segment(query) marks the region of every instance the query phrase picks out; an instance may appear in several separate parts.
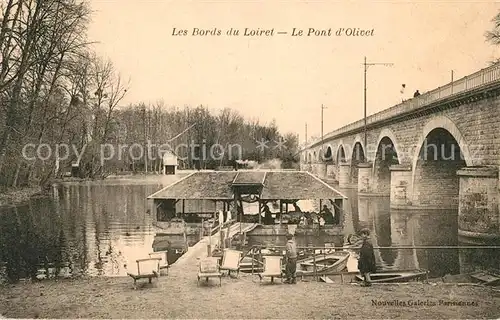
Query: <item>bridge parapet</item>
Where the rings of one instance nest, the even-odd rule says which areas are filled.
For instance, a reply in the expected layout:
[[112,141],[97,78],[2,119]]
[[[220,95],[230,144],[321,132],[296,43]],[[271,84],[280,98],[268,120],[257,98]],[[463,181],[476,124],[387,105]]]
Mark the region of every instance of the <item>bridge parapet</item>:
[[[498,63],[474,73],[425,93],[417,97],[405,101],[397,105],[379,112],[367,117],[367,126],[398,116],[415,111],[428,105],[453,96],[465,93],[494,82],[500,80],[500,63]],[[364,127],[364,119],[362,119],[342,127],[323,136],[323,141],[346,134]],[[321,142],[321,138],[307,145],[306,149],[316,146]]]

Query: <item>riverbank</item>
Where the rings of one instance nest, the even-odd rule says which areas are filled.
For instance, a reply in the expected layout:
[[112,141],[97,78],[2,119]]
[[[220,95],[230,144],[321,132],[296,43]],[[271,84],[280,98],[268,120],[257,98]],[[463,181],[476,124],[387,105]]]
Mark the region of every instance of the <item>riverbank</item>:
[[0,190],[0,206],[20,204],[21,203],[29,201],[32,197],[43,196],[42,188],[38,186],[31,186],[29,187],[11,188],[7,188]]
[[[120,183],[126,181],[134,184],[153,183],[168,184],[187,175],[189,172],[182,172],[178,174],[169,176],[157,174],[137,174],[115,175],[102,179],[98,179],[67,177],[51,180],[51,184],[75,184],[94,181],[99,181],[104,184],[111,184]],[[16,205],[28,202],[31,198],[47,196],[49,195],[49,191],[44,191],[40,186],[32,185],[34,186],[19,187],[15,188],[9,187],[0,188],[0,206]]]
[[442,284],[375,284],[369,288],[351,284],[329,284],[317,282],[300,282],[295,285],[258,283],[258,278],[252,280],[251,275],[242,274],[238,279],[223,277],[222,287],[218,287],[215,280],[211,280],[211,285],[197,286],[195,275],[177,270],[167,276],[163,276],[151,285],[146,283],[134,291],[132,279],[123,277],[109,278],[93,278],[25,283],[0,287],[0,312],[4,317],[17,318],[195,318],[203,319],[214,318],[361,318],[365,319],[396,318],[416,319],[429,318],[484,318],[497,319],[500,315],[500,289],[473,285]]

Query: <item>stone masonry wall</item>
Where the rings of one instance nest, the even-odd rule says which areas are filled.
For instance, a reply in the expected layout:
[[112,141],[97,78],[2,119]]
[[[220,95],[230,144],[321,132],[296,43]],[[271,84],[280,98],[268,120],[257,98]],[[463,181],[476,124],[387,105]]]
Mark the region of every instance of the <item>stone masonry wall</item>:
[[[500,96],[488,98],[449,109],[391,124],[383,128],[377,128],[367,132],[368,147],[365,153],[369,161],[373,161],[376,151],[376,144],[382,131],[389,132],[393,135],[394,140],[400,162],[405,163],[412,163],[417,147],[424,138],[424,133],[438,127],[444,127],[458,140],[457,133],[463,137],[465,143],[468,147],[472,157],[470,165],[495,165],[500,166]],[[355,142],[359,141],[363,144],[363,134],[359,133],[339,139],[327,140],[324,145],[326,149],[329,145],[332,149],[335,160],[338,147],[341,143],[345,149],[347,161],[351,159]],[[306,152],[319,152],[319,146]]]

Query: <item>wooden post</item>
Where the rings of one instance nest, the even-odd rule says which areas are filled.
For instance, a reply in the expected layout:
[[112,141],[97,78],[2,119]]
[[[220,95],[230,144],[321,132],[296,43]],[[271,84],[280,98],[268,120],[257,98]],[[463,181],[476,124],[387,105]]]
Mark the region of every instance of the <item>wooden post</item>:
[[313,261],[314,273],[314,277],[316,281],[318,281],[317,274],[316,260],[315,249],[313,249]]
[[201,241],[204,235],[204,219],[202,216],[201,223],[201,230],[200,234],[199,241]]
[[189,251],[188,250],[188,243],[187,238],[186,227],[184,224],[183,239],[184,237],[185,252]]
[[234,207],[236,210],[236,220],[239,220],[240,219],[239,215],[240,215],[238,208],[238,203],[237,199],[238,197],[238,193],[236,192],[234,196]]
[[279,223],[280,227],[282,223],[282,212],[283,204],[282,200],[279,200],[280,212]]
[[254,268],[254,261],[255,257],[254,248],[251,249],[252,253],[252,269],[251,274],[252,272],[252,278],[253,280]]
[[288,202],[286,202],[285,207],[285,213],[288,214]]
[[241,214],[239,228],[240,228],[239,233],[241,237],[242,234],[242,227],[244,211],[242,201],[240,197],[241,196],[237,196],[239,197],[239,201],[241,209]]
[[[207,256],[210,257],[212,256],[212,240],[211,242],[212,237],[212,233],[213,223],[210,223],[209,240],[209,244],[207,246]],[[214,215],[214,222],[215,220],[215,219],[217,212],[215,212]]]
[[262,221],[261,212],[262,212],[261,209],[262,209],[261,204],[260,198],[259,197],[258,204],[259,209],[258,211],[259,217],[258,221],[260,225],[262,223],[261,219]]

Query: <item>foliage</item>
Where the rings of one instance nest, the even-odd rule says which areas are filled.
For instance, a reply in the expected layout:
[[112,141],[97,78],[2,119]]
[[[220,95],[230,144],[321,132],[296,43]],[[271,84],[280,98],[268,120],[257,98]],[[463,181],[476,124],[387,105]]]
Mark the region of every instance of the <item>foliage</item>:
[[[131,149],[125,151],[125,157],[121,157],[120,161],[110,162],[109,165],[115,164],[113,170],[144,170],[157,172],[161,170],[161,151],[172,150],[181,160],[181,167],[188,168],[202,167],[210,170],[221,165],[232,165],[232,160],[256,160],[260,162],[275,158],[284,160],[288,162],[299,161],[295,155],[298,145],[297,137],[292,134],[281,136],[274,121],[269,125],[262,125],[257,121],[247,121],[236,111],[227,108],[214,115],[205,107],[201,106],[194,108],[186,107],[182,109],[175,107],[166,107],[162,101],[156,104],[149,106],[142,104],[128,106],[117,111],[115,115],[118,130],[116,134],[116,145],[130,146],[136,143],[143,145],[151,144],[151,157],[134,161],[135,156]],[[258,141],[267,141],[266,148],[258,148]],[[283,141],[284,146],[279,148],[278,141]]]
[[[9,187],[33,184],[46,185],[55,177],[60,177],[71,169],[71,164],[78,164],[81,178],[101,178],[111,173],[122,170],[142,171],[159,171],[160,159],[134,160],[135,154],[124,149],[123,157],[115,157],[103,163],[101,155],[103,145],[134,144],[145,145],[148,140],[155,144],[163,144],[177,135],[171,142],[178,146],[182,141],[205,142],[206,146],[240,144],[243,151],[242,157],[261,161],[275,157],[291,157],[274,148],[268,148],[262,152],[255,148],[257,139],[279,140],[280,135],[274,122],[269,125],[260,125],[258,121],[247,121],[239,114],[229,109],[225,109],[215,116],[203,107],[168,108],[161,102],[154,105],[137,104],[126,107],[119,107],[128,90],[128,83],[122,79],[109,61],[98,56],[92,51],[86,35],[91,12],[88,2],[79,0],[1,0],[0,5],[0,55],[0,185]],[[229,153],[227,149],[222,160],[208,159],[197,164],[204,167],[212,167],[228,161]],[[69,149],[61,149],[62,157],[54,157],[57,145],[66,145]],[[182,164],[188,168],[196,165],[191,156]],[[38,146],[39,156],[35,157],[35,151]]]
[[498,12],[492,20],[494,24],[494,26],[492,30],[486,31],[485,36],[487,41],[491,42],[494,45],[500,45],[500,12]]
[[[494,24],[493,29],[485,32],[485,36],[486,40],[487,41],[494,45],[500,45],[500,11],[499,11],[492,20],[493,24]],[[500,58],[497,58],[492,61],[490,61],[491,64],[495,64],[500,62]]]

